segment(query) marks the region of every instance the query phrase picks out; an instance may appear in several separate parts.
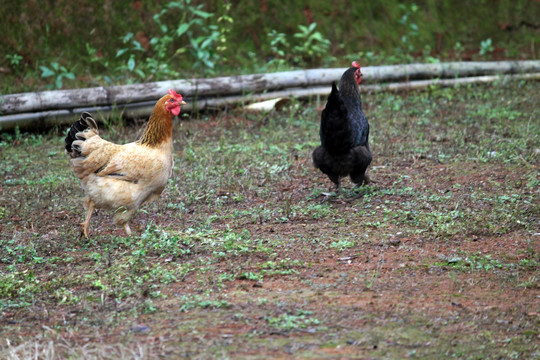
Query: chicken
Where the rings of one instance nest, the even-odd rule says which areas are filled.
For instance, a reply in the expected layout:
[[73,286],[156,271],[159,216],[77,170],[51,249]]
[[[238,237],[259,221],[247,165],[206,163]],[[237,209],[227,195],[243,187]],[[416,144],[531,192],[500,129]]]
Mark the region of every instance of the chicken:
[[336,186],[336,190],[340,190],[340,178],[349,176],[355,185],[361,185],[370,181],[366,171],[372,160],[372,155],[369,145],[369,123],[363,112],[359,86],[362,76],[359,63],[355,61],[350,68],[343,73],[338,87],[333,82],[331,92],[321,116],[320,135],[321,145],[313,151],[312,158],[314,166],[322,171]]
[[85,220],[81,224],[84,235],[88,238],[90,221],[94,208],[100,208],[114,211],[114,223],[123,226],[127,235],[131,235],[129,221],[143,204],[157,199],[164,189],[171,174],[173,165],[172,116],[177,116],[185,103],[182,97],[173,90],[169,90],[168,94],[164,96],[156,103],[144,133],[138,141],[119,146],[100,138],[96,122],[88,112],[82,113],[81,118],[72,125],[65,139],[65,147],[71,169],[78,178],[86,195],[84,206],[87,211]]

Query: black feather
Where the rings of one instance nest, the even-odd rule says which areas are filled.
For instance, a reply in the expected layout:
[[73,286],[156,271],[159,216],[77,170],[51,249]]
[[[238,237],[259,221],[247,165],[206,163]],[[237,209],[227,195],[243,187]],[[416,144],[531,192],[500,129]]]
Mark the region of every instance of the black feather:
[[68,153],[73,157],[81,156],[81,150],[79,146],[74,146],[73,143],[76,140],[84,140],[84,137],[78,136],[76,135],[82,132],[89,128],[97,130],[98,129],[96,121],[92,118],[91,114],[87,112],[83,112],[81,115],[81,118],[72,125],[65,139],[65,148]]
[[341,177],[350,176],[354,184],[361,185],[366,181],[365,173],[372,160],[372,155],[369,145],[369,123],[363,112],[359,89],[354,75],[358,68],[351,67],[343,74],[338,87],[333,82],[331,92],[328,98],[326,106],[321,115],[320,135],[321,145],[314,150],[312,157],[314,165],[330,178],[338,187]]

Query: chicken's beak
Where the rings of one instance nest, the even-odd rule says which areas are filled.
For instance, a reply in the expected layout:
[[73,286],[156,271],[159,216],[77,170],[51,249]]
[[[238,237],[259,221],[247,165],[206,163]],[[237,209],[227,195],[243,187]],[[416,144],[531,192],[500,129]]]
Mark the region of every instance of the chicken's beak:
[[179,106],[180,105],[183,106],[181,105],[186,105],[186,102],[182,100],[182,101],[179,102]]

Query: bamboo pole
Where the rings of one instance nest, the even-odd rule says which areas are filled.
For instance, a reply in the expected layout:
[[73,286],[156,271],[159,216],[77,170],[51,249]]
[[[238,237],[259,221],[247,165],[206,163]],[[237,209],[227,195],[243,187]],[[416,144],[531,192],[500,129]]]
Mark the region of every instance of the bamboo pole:
[[[174,89],[187,98],[219,97],[293,88],[304,88],[328,85],[340,78],[346,68],[333,68],[290,71],[286,72],[200,79],[176,80],[118,86],[35,92],[4,95],[0,97],[0,114],[3,115],[54,110],[136,103],[146,101],[156,101],[170,89]],[[540,72],[540,60],[523,61],[475,62],[455,62],[431,64],[415,64],[363,67],[364,81],[370,82],[406,81],[419,79],[448,78],[482,75],[528,73]]]
[[[156,101],[146,101],[122,105],[88,107],[19,114],[0,116],[0,130],[12,130],[17,126],[22,129],[31,127],[38,128],[48,127],[72,122],[84,111],[96,113],[103,117],[108,117],[113,113],[121,114],[124,118],[137,118],[150,116]],[[419,80],[401,83],[364,85],[360,88],[362,92],[405,91],[426,89],[431,86],[440,86],[445,87],[513,80],[540,80],[540,72],[530,74],[523,74],[500,76],[496,75],[449,79]],[[302,98],[311,97],[326,97],[330,92],[330,86],[319,86],[308,88],[292,88],[256,94],[229,96],[223,97],[203,98],[197,99],[197,110],[215,109],[277,98],[290,97]],[[193,111],[194,107],[188,98],[188,104],[182,107],[183,111]]]

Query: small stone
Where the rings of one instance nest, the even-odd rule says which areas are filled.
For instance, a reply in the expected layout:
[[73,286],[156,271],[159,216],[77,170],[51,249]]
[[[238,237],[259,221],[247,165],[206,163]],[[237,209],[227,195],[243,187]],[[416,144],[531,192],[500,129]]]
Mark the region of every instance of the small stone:
[[401,240],[399,239],[393,239],[389,240],[388,244],[394,246],[399,246],[401,244]]
[[144,333],[149,331],[151,329],[148,326],[144,325],[133,325],[130,330],[135,333]]

